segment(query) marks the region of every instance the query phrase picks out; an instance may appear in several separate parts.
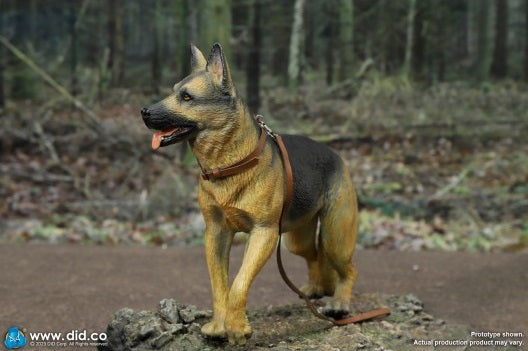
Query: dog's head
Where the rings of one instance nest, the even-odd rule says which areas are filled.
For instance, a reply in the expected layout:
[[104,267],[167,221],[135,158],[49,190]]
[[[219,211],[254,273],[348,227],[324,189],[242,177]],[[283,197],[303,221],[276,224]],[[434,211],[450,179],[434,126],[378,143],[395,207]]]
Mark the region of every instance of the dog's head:
[[217,43],[213,45],[208,61],[206,60],[200,50],[191,44],[191,65],[192,73],[173,86],[173,93],[160,102],[141,110],[141,115],[146,126],[157,131],[153,134],[152,145],[153,149],[179,142],[195,138],[200,134],[213,132],[225,126],[238,107],[236,90],[232,82],[230,71],[220,44]]

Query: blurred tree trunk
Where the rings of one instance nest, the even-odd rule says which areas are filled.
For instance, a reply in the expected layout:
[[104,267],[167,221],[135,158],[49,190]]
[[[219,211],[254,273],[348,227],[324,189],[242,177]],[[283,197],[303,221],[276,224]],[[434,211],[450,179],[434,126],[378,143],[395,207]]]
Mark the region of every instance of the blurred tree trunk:
[[162,68],[161,59],[163,27],[162,18],[162,0],[154,0],[151,19],[152,27],[152,38],[153,44],[151,56],[152,91],[156,94],[159,94],[159,87],[161,83],[161,74]]
[[[0,109],[4,107],[6,102],[5,85],[5,64],[6,53],[3,45],[0,45]],[[7,12],[7,5],[5,1],[3,2],[0,1],[0,34],[4,34],[4,17]]]
[[446,3],[442,0],[436,0],[433,4],[435,10],[434,17],[436,43],[434,47],[435,73],[433,79],[440,82],[445,80],[446,62],[446,29],[447,25],[446,20],[449,15],[446,7]]
[[69,28],[71,40],[70,53],[70,93],[75,97],[78,93],[78,79],[77,75],[78,57],[78,38],[76,25],[77,11],[77,2],[71,1],[69,4]]
[[[14,60],[9,72],[10,76],[10,97],[13,99],[32,99],[36,97],[39,90],[36,87],[36,81],[33,73],[28,66],[19,60]],[[29,22],[30,18],[30,12],[31,4],[29,0],[19,0],[14,3],[13,9],[15,10],[13,35],[12,40],[15,46],[23,47],[25,51],[33,52],[31,33],[30,30],[31,26]]]
[[[199,12],[199,28],[198,33],[200,37],[200,45],[203,51],[209,50],[215,42],[219,42],[222,46],[224,54],[229,62],[231,58],[230,40],[231,38],[231,8],[229,0],[216,0],[214,1],[206,0],[200,2],[201,7]],[[196,2],[193,2],[191,6],[196,8]]]
[[495,20],[495,35],[493,56],[493,60],[491,66],[491,73],[494,78],[503,78],[507,75],[508,67],[507,68],[508,59],[508,0],[495,0],[496,17]]
[[247,65],[246,69],[247,95],[248,106],[253,113],[257,113],[260,106],[260,97],[259,93],[260,81],[260,57],[261,55],[260,50],[262,38],[261,29],[261,0],[250,0],[249,4],[250,34],[251,38],[250,40]]
[[297,90],[301,77],[302,52],[302,41],[304,36],[303,19],[303,13],[305,2],[305,0],[295,0],[293,22],[290,39],[290,45],[288,67],[288,85],[290,89]]
[[340,55],[339,78],[341,80],[351,79],[354,60],[354,47],[353,43],[354,39],[354,0],[341,0],[341,6],[339,14],[339,37],[340,41],[339,50]]
[[491,50],[490,15],[490,0],[477,0],[475,4],[477,13],[476,12],[477,40],[476,56],[474,62],[474,73],[477,80],[484,81],[488,79],[491,59]]
[[405,40],[400,39],[405,36],[405,31],[400,29],[395,18],[405,18],[406,11],[399,11],[399,4],[402,2],[387,0],[380,0],[378,4],[378,10],[380,17],[380,38],[383,43],[383,56],[381,61],[385,74],[391,74],[402,69],[405,47]]
[[[199,17],[198,12],[198,6],[195,4],[200,4],[200,0],[183,0],[186,1],[186,12],[188,15],[188,24],[187,22],[188,28],[189,40],[195,45],[200,45],[198,35],[198,21]],[[201,50],[205,51],[206,47],[202,47]]]
[[407,22],[406,38],[405,55],[403,69],[404,74],[407,75],[411,72],[412,55],[413,51],[413,44],[414,40],[413,39],[415,23],[416,7],[416,0],[409,0],[409,8]]
[[123,33],[122,12],[123,12],[121,0],[109,0],[108,4],[109,8],[108,26],[109,40],[109,51],[110,49],[108,64],[108,68],[110,69],[112,77],[112,84],[116,87],[122,83],[124,76],[124,40]]
[[528,0],[525,0],[525,10],[524,8],[525,14],[525,26],[524,37],[525,41],[524,46],[524,77],[527,82],[528,80]]
[[336,11],[336,0],[333,0],[325,2],[324,13],[326,21],[326,25],[323,34],[326,40],[325,55],[326,80],[326,84],[329,85],[333,84],[334,78],[335,59],[336,37],[337,32],[336,19],[337,14]]
[[36,0],[30,0],[29,5],[29,36],[34,46],[36,46],[37,41],[38,43],[37,37],[38,37],[37,33],[37,29],[38,17],[37,18],[38,10],[38,1]]
[[[97,70],[96,86],[96,90],[93,94],[95,100],[99,103],[101,103],[111,81],[111,75],[109,63],[110,50],[105,41],[94,41],[84,48],[90,50],[91,63],[96,66]],[[104,38],[107,34],[107,28],[105,25],[105,14],[107,10],[107,4],[102,3],[92,8],[92,15],[95,19],[94,23],[95,27],[94,34],[97,38]]]
[[[189,0],[179,0],[177,4],[178,9],[177,11],[179,20],[178,23],[177,33],[179,33],[179,47],[178,47],[180,63],[179,68],[179,78],[182,79],[190,74],[190,44],[192,43],[199,46],[197,30],[198,23],[198,10],[196,5],[197,1]],[[198,47],[206,53],[206,47]]]
[[246,64],[249,54],[247,50],[250,50],[249,46],[251,45],[252,35],[251,30],[252,22],[251,15],[252,17],[251,8],[253,5],[253,0],[231,0],[232,22],[231,47],[232,51],[231,68],[235,67],[239,70],[247,70],[247,66]]
[[271,62],[271,70],[273,75],[280,78],[284,84],[288,84],[288,68],[289,60],[288,60],[292,23],[291,19],[294,6],[291,6],[291,1],[279,1],[275,2],[272,2],[270,6],[266,6],[262,9],[264,12],[263,16],[265,19],[272,18],[273,21],[267,23],[275,27]]
[[426,3],[419,1],[415,6],[415,13],[413,26],[412,43],[412,50],[410,68],[414,79],[422,80],[424,77],[424,73],[423,71],[425,58],[426,44],[426,36],[424,30],[424,26],[426,7]]
[[318,10],[315,6],[306,6],[304,14],[305,28],[305,33],[303,49],[303,54],[306,66],[311,68],[316,69],[318,65],[318,54],[315,49],[315,43],[317,39],[316,35]]
[[476,40],[475,39],[476,36],[475,31],[475,22],[474,18],[475,18],[476,9],[475,0],[467,0],[466,33],[466,51],[468,59],[472,59],[475,54],[476,50],[475,45]]
[[178,27],[176,31],[179,35],[179,44],[178,49],[180,65],[179,66],[179,78],[182,79],[190,73],[190,42],[196,44],[195,40],[197,36],[191,34],[189,21],[191,17],[189,11],[188,0],[179,0],[177,3],[177,12],[179,21],[177,23]]

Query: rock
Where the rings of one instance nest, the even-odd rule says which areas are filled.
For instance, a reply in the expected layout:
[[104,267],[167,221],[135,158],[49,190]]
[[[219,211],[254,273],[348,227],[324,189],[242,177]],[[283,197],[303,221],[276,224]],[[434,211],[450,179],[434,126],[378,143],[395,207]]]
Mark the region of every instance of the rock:
[[175,335],[185,331],[185,329],[186,329],[184,325],[180,323],[176,323],[178,324],[172,324],[167,326],[166,329],[170,334]]
[[158,308],[158,312],[161,317],[162,318],[169,323],[176,324],[180,322],[179,308],[183,308],[183,305],[179,305],[174,299],[164,299],[161,300]]
[[169,344],[180,338],[184,339],[188,341],[193,341],[189,344],[195,344],[200,336],[200,325],[192,322],[200,318],[208,316],[207,312],[199,310],[193,305],[188,306],[178,303],[172,299],[163,299],[159,305],[157,311],[144,311],[136,312],[128,308],[124,308],[116,312],[113,319],[108,326],[107,331],[107,335],[108,345],[106,349],[119,351],[148,350],[155,350],[164,349]]
[[171,334],[171,333],[167,331],[160,334],[160,335],[155,338],[151,340],[150,344],[152,345],[154,349],[159,349],[165,345],[173,339],[173,334]]
[[201,333],[201,325],[197,323],[193,323],[188,327],[189,332],[194,333],[196,334]]
[[194,305],[190,305],[186,307],[179,310],[179,315],[182,320],[186,323],[188,324],[193,322],[197,319],[202,318],[207,316],[207,313],[203,311],[199,311]]
[[426,339],[429,334],[436,339],[449,339],[466,333],[442,323],[437,319],[423,311],[423,304],[415,295],[389,296],[374,294],[361,294],[354,297],[354,308],[352,313],[363,312],[379,306],[387,306],[393,311],[389,317],[343,327],[331,327],[326,321],[322,321],[314,317],[306,306],[302,304],[272,307],[250,311],[249,317],[254,333],[245,346],[232,347],[224,340],[205,338],[201,333],[201,327],[211,313],[200,310],[195,306],[182,304],[172,299],[163,299],[155,310],[136,312],[126,307],[116,312],[107,329],[108,347],[99,347],[99,351],[144,351],[151,350],[174,351],[210,351],[223,349],[231,351],[261,351],[265,350],[282,351],[302,350],[307,351],[335,351],[370,350],[385,351],[405,349],[416,339]]
[[397,310],[401,312],[406,312],[407,316],[412,316],[419,312],[423,311],[423,303],[415,296],[411,294],[410,294],[403,296],[397,301],[396,306]]

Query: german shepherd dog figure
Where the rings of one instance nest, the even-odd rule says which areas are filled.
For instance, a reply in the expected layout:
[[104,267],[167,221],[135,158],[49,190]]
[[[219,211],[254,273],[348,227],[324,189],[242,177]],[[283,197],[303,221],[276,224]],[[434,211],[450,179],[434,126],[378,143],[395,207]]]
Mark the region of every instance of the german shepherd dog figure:
[[[279,220],[285,196],[286,180],[279,148],[269,137],[255,166],[235,175],[211,180],[199,179],[198,200],[206,224],[205,235],[205,249],[213,296],[213,319],[202,327],[202,333],[211,337],[227,338],[231,344],[244,344],[252,332],[246,314],[246,304],[248,291],[255,277],[273,253],[278,241]],[[292,202],[282,221],[283,240],[289,251],[305,258],[308,266],[308,283],[300,289],[311,298],[333,296],[322,312],[337,318],[347,314],[356,272],[351,262],[356,242],[358,222],[356,196],[348,171],[341,158],[328,148],[306,137],[294,135],[282,135],[291,163],[294,185]],[[140,110],[146,127],[157,131],[153,136],[152,145],[154,149],[187,140],[202,169],[207,170],[229,166],[243,159],[256,148],[261,131],[234,87],[229,68],[220,45],[215,43],[207,61],[196,46],[191,45],[191,74],[174,86],[172,94],[156,104]],[[249,233],[242,265],[230,287],[228,280],[229,252],[236,232]]]

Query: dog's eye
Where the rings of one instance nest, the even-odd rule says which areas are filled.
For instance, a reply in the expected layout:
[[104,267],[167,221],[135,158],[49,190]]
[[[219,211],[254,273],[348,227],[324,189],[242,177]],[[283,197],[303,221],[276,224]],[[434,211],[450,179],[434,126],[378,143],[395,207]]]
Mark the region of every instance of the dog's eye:
[[181,95],[182,100],[186,101],[190,101],[192,100],[192,96],[185,92]]

